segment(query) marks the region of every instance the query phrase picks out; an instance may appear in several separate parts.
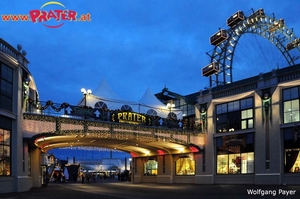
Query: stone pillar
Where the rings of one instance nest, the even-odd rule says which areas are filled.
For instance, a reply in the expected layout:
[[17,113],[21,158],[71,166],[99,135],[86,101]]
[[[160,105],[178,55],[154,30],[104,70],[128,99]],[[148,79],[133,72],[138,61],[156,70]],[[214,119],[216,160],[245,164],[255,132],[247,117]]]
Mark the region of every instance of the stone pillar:
[[42,185],[42,181],[41,164],[41,151],[37,148],[31,150],[31,167],[32,185],[34,187],[41,187]]
[[170,154],[165,154],[167,155],[162,155],[158,156],[157,161],[158,159],[158,170],[157,183],[173,183],[174,181],[174,168],[175,164],[174,163],[173,156]]
[[142,178],[143,166],[143,160],[142,162],[143,158],[141,157],[135,157],[137,158],[133,158],[132,163],[133,164],[132,167],[132,173],[133,171],[132,176],[133,182],[138,183],[142,182]]

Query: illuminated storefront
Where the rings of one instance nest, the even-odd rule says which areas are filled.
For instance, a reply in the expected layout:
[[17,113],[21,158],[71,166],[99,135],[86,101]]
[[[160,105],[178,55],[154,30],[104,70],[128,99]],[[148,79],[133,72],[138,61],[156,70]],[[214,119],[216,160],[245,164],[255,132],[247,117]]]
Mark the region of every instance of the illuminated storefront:
[[[205,162],[205,167],[199,175],[199,183],[217,183],[234,184],[238,183],[251,184],[300,184],[296,179],[300,175],[299,171],[300,165],[300,125],[299,121],[300,105],[300,80],[299,82],[300,74],[299,65],[295,65],[287,68],[279,69],[263,74],[226,85],[208,89],[200,92],[196,113],[197,117],[196,121],[200,124],[204,124],[203,130],[206,134],[206,138],[203,165]],[[196,164],[196,167],[202,165]]]
[[216,138],[217,163],[217,174],[245,174],[254,173],[254,137],[253,132],[249,134],[241,134],[237,135],[220,137]]
[[182,156],[184,157],[179,157],[176,161],[176,175],[195,175],[195,161],[189,156]]
[[148,176],[153,175],[157,175],[158,173],[158,164],[155,158],[149,158],[147,162],[145,163],[144,164],[144,175]]
[[300,172],[299,168],[300,166],[300,152],[299,154],[300,148],[300,136],[299,115],[299,100],[300,96],[299,92],[300,86],[295,86],[293,87],[284,89],[282,92],[283,100],[282,104],[283,106],[283,120],[285,124],[291,123],[295,126],[288,128],[284,128],[282,132],[283,133],[284,157],[284,173],[296,173]]

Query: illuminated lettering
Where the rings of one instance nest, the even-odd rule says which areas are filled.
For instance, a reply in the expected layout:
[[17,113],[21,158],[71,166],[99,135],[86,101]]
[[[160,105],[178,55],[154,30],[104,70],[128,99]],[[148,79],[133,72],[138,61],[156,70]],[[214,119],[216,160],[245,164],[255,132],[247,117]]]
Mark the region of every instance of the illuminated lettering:
[[140,118],[141,116],[142,115],[137,115],[137,121],[140,122],[141,122]]
[[132,118],[132,113],[128,113],[128,120],[130,121],[134,120]]
[[122,114],[123,113],[118,113],[118,120],[121,120]]
[[136,124],[140,123],[145,124],[146,124],[147,118],[146,116],[136,113],[132,112],[121,112],[117,113],[117,121],[122,122]]
[[131,121],[135,121],[136,119],[135,120],[136,116],[136,113],[132,113],[133,115],[133,120]]
[[123,120],[127,120],[127,113],[125,113],[127,112],[123,113]]

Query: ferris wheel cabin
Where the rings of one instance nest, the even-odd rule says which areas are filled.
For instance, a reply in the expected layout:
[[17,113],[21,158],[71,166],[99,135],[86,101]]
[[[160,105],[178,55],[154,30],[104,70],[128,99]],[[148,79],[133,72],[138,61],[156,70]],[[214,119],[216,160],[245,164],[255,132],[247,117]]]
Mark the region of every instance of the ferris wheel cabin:
[[248,18],[252,18],[261,16],[265,16],[265,14],[264,9],[261,8],[259,9],[252,14],[251,15],[250,14]]
[[236,13],[227,19],[227,25],[232,28],[233,27],[238,23],[241,21],[243,21],[245,17],[243,12],[241,11],[237,11]]
[[286,45],[286,50],[288,50],[288,51],[293,49],[299,46],[300,46],[300,38],[299,38],[295,39],[295,40],[291,42]]
[[247,23],[250,24],[254,23],[256,20],[257,22],[260,17],[264,17],[265,15],[264,9],[260,8],[262,9],[259,9],[251,14],[252,15],[249,15],[247,19]]
[[213,45],[217,46],[227,39],[228,37],[227,31],[223,29],[222,29],[216,33],[212,36],[210,38],[210,44]]
[[284,19],[279,19],[278,21],[274,21],[273,25],[269,28],[269,31],[272,32],[276,31],[278,29],[283,27],[285,23]]
[[219,63],[217,62],[213,62],[208,65],[202,68],[202,75],[208,77],[214,74],[219,72],[220,70]]

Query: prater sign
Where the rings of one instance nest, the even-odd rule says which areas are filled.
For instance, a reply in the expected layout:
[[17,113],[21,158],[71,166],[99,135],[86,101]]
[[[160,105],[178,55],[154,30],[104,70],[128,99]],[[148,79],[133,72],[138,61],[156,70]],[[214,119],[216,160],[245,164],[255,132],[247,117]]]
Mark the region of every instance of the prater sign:
[[111,116],[111,121],[114,122],[126,123],[133,124],[137,124],[150,125],[151,121],[151,118],[148,116],[133,112],[123,111],[120,112],[112,113]]

